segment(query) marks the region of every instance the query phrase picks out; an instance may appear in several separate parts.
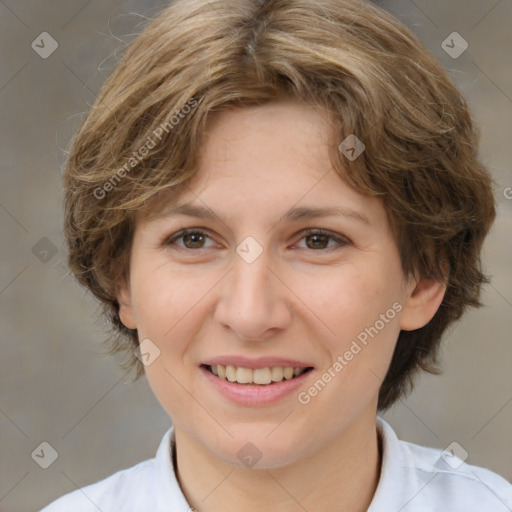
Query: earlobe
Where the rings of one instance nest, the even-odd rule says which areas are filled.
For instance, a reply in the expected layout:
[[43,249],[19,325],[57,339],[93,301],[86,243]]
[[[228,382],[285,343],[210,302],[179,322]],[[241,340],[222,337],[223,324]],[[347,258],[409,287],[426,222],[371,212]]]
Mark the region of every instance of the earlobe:
[[118,286],[117,293],[117,299],[119,306],[119,316],[121,321],[127,328],[132,329],[136,329],[136,323],[132,304],[131,293],[129,285],[124,281]]
[[418,329],[426,325],[432,319],[442,303],[446,290],[446,284],[440,281],[433,279],[420,279],[413,288],[408,297],[407,301],[404,305],[400,322],[400,326],[402,330],[410,331]]

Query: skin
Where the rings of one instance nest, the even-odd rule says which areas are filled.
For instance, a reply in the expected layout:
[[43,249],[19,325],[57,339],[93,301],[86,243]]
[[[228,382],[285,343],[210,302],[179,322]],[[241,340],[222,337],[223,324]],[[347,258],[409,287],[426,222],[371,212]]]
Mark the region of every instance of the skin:
[[[134,234],[129,281],[119,285],[120,318],[127,327],[138,330],[140,340],[149,338],[162,352],[145,370],[150,386],[175,426],[178,478],[188,503],[199,512],[278,510],[282,512],[333,510],[365,511],[372,499],[381,474],[376,421],[378,393],[401,329],[412,330],[424,326],[436,313],[446,288],[437,281],[406,279],[401,270],[399,255],[381,199],[358,195],[333,170],[327,152],[329,120],[317,109],[295,101],[286,100],[260,106],[219,112],[211,119],[197,176],[173,199],[208,207],[225,221],[172,215],[148,221],[140,214]],[[398,301],[403,309],[306,405],[299,403],[295,392],[274,404],[262,407],[240,406],[228,400],[211,385],[197,367],[207,358],[224,355],[288,357],[308,362],[315,368],[299,391],[307,390],[350,346],[353,340]],[[280,220],[287,210],[295,206],[323,207],[340,206],[365,214],[370,224],[346,215],[291,221]],[[264,251],[249,265],[235,250],[247,236],[252,236]],[[248,441],[254,444],[263,456],[252,469],[244,466],[236,454]],[[179,238],[172,244],[168,240],[183,228],[202,228],[206,237]],[[303,235],[305,228],[326,229],[343,240]]]

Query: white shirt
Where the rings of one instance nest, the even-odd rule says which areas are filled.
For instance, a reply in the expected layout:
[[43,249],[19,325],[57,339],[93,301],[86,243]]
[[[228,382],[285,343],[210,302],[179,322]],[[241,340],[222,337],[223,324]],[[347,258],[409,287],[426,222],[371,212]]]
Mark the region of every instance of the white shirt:
[[[367,512],[512,512],[512,484],[492,471],[465,463],[446,452],[399,440],[391,426],[377,416],[377,429],[383,441],[383,455],[381,475],[375,495]],[[155,457],[118,472],[100,481],[68,493],[44,508],[39,512],[189,512],[193,510],[185,499],[174,472],[171,447],[174,439],[172,426],[164,435]],[[458,446],[452,451],[457,454]]]

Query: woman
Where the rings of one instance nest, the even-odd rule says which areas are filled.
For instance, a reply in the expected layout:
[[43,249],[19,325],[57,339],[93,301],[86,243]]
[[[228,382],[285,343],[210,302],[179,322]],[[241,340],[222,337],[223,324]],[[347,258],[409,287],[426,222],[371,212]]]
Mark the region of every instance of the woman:
[[444,452],[399,441],[391,427],[377,415],[407,393],[418,370],[432,371],[443,332],[470,306],[479,306],[480,287],[487,280],[480,268],[480,250],[496,214],[490,176],[477,157],[477,138],[466,103],[439,63],[403,25],[384,11],[363,1],[333,0],[177,0],[152,22],[132,45],[108,81],[75,138],[64,175],[69,263],[77,279],[101,301],[115,331],[111,350],[127,352],[140,377],[145,372],[153,392],[174,423],[162,441],[156,457],[62,497],[43,511],[198,511],[321,510],[380,511],[511,510],[512,486],[496,473],[464,463],[463,449],[456,443]]

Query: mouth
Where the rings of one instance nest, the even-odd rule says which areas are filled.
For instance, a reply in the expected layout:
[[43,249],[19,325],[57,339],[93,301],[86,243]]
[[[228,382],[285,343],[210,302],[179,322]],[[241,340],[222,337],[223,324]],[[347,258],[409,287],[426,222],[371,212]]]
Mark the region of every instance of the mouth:
[[300,377],[300,376],[313,370],[313,367],[270,366],[259,368],[249,368],[238,366],[217,364],[209,365],[204,364],[200,366],[213,375],[222,380],[232,383],[255,386],[271,386]]

